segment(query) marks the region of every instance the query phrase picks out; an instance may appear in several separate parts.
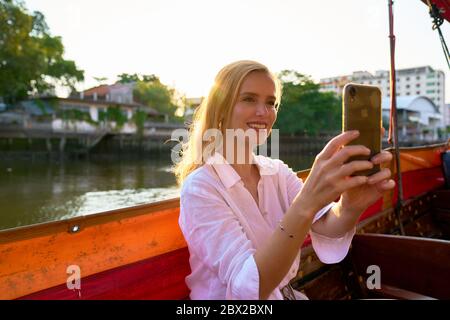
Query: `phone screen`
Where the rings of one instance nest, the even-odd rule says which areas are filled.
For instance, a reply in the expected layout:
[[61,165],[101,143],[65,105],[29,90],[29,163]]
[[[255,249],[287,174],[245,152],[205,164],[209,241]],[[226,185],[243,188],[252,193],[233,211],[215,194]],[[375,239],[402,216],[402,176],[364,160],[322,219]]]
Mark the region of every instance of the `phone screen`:
[[[343,94],[343,131],[359,130],[360,134],[358,138],[349,143],[349,145],[363,145],[369,148],[372,153],[368,156],[361,156],[351,157],[348,161],[359,160],[367,160],[381,151],[381,128],[382,124],[381,109],[381,92],[379,88],[375,86],[364,85],[349,83],[344,87]],[[353,175],[370,175],[379,172],[380,168],[378,164],[369,170],[359,171]]]

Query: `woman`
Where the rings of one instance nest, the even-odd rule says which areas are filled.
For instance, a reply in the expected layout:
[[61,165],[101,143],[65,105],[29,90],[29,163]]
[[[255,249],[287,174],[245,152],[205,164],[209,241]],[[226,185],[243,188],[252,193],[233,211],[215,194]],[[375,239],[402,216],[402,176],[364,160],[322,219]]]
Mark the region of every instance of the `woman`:
[[[175,168],[178,181],[182,185],[179,223],[190,252],[190,263],[192,272],[185,280],[191,291],[190,299],[308,299],[303,295],[289,286],[289,282],[298,272],[301,245],[309,232],[312,244],[320,260],[326,263],[337,263],[345,257],[355,231],[355,226],[361,213],[395,185],[389,169],[384,169],[370,177],[351,175],[356,171],[368,169],[374,165],[391,161],[391,153],[383,152],[375,156],[369,161],[345,162],[350,156],[370,154],[370,150],[363,146],[345,146],[358,136],[359,132],[345,132],[332,139],[317,156],[307,180],[303,183],[290,168],[281,161],[253,154],[253,147],[264,143],[275,122],[281,97],[281,86],[275,76],[262,64],[252,61],[238,61],[224,67],[218,74],[208,96],[195,113],[189,139],[183,150],[182,158]],[[250,135],[240,140],[229,134],[238,131],[257,134],[257,139],[250,139]],[[339,203],[332,202],[340,197]]]

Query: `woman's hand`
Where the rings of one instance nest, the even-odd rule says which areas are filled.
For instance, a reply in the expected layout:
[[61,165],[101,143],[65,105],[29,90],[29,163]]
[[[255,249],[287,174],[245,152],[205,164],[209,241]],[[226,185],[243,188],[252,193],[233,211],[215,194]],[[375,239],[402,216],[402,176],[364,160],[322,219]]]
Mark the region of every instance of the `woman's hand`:
[[[358,190],[364,185],[364,190],[363,194],[366,201],[373,198],[367,193],[374,188],[385,188],[384,181],[386,173],[374,175],[375,182],[367,187],[368,177],[364,176],[351,176],[354,172],[373,168],[373,162],[361,160],[353,161],[345,163],[351,156],[363,155],[368,156],[371,150],[363,146],[359,145],[345,146],[360,135],[358,131],[347,131],[333,138],[317,156],[309,174],[301,190],[294,201],[299,203],[309,214],[314,215],[322,208],[331,202],[335,200],[344,193],[346,193],[345,202],[350,207],[355,207],[361,203],[355,203]],[[385,161],[384,157],[376,158],[377,161],[381,160]]]
[[[371,175],[368,179],[367,183],[362,185],[357,188],[352,188],[347,190],[343,193],[340,201],[343,214],[361,215],[366,209],[380,198],[384,192],[389,190],[395,187],[395,182],[391,179],[391,172],[389,168],[384,168],[375,174]],[[388,164],[392,159],[392,154],[386,151],[382,151],[370,160],[374,165],[379,164]]]

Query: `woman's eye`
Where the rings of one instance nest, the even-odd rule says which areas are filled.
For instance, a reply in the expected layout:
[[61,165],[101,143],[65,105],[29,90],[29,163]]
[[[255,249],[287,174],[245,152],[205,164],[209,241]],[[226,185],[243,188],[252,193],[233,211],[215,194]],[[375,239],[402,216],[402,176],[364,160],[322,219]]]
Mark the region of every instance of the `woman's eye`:
[[254,98],[250,97],[246,97],[242,99],[244,100],[242,101],[247,102],[255,102]]
[[271,101],[267,103],[267,107],[268,106],[271,108],[275,108],[276,105],[274,101]]

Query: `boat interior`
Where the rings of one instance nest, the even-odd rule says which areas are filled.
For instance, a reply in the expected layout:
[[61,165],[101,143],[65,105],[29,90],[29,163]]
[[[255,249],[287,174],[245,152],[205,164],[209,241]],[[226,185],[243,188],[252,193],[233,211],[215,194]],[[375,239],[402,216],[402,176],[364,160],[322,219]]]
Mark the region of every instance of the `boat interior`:
[[[450,299],[450,151],[441,154],[442,160],[442,169],[445,182],[439,189],[424,192],[406,200],[397,212],[392,206],[359,223],[348,255],[340,264],[326,265],[321,263],[310,246],[303,249],[299,274],[292,282],[292,286],[306,294],[311,299],[330,299],[334,300],[357,299],[400,299],[411,300]],[[376,280],[375,270],[379,273]],[[426,171],[424,178],[427,179]]]
[[[0,231],[0,299],[189,299],[189,291],[184,278],[190,273],[189,252],[178,225],[179,199],[170,199],[155,203],[109,211],[70,219]],[[388,193],[361,215],[349,253],[342,262],[335,264],[325,264],[320,261],[312,248],[310,240],[306,239],[302,248],[299,272],[291,281],[292,287],[304,293],[312,300],[381,299],[450,299],[450,167],[450,151],[446,144],[429,147],[403,149],[401,156],[404,202],[397,207],[396,191]],[[67,267],[75,264],[81,268],[81,289],[69,289]],[[297,174],[301,178],[307,177],[308,171],[302,171]]]

